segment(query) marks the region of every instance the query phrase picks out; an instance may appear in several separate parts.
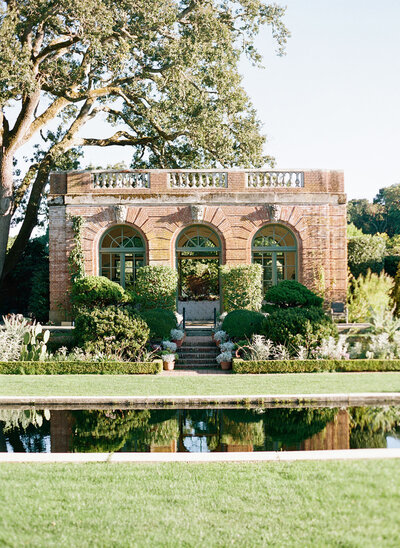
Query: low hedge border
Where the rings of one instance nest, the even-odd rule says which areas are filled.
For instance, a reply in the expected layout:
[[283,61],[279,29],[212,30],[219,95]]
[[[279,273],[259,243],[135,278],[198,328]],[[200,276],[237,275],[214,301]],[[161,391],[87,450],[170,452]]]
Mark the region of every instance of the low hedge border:
[[232,369],[234,373],[243,374],[284,373],[324,372],[362,372],[371,371],[375,372],[390,371],[400,371],[400,359],[363,359],[341,360],[326,359],[316,360],[286,360],[246,361],[239,359],[233,359]]
[[0,374],[45,375],[86,374],[110,374],[114,375],[121,374],[156,374],[162,372],[162,360],[155,360],[152,362],[55,362],[31,362],[27,361],[5,362],[0,362]]

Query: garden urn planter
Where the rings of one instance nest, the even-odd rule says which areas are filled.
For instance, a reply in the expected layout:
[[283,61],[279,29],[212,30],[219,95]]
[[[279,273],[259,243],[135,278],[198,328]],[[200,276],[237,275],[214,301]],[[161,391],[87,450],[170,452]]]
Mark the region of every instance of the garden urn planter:
[[230,361],[228,362],[222,362],[220,363],[222,371],[223,370],[230,370],[232,366],[232,362]]
[[163,361],[163,370],[170,371],[174,370],[175,362],[176,361]]

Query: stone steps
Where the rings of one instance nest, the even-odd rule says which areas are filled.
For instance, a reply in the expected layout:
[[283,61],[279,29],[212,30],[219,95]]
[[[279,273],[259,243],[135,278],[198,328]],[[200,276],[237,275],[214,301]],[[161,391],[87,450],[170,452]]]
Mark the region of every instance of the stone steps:
[[175,365],[175,369],[184,369],[188,370],[192,369],[209,368],[215,369],[218,365],[215,359],[220,352],[211,338],[212,332],[210,328],[200,328],[192,326],[186,329],[186,337],[184,342],[180,348],[178,348],[179,359]]

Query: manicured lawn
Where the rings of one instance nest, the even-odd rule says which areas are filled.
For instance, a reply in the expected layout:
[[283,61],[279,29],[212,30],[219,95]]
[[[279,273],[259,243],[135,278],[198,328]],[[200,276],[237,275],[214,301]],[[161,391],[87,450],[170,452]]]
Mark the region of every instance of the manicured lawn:
[[122,464],[50,465],[4,464],[0,466],[0,545],[10,547],[31,546],[61,547],[106,546],[118,547],[137,546],[167,546],[171,547],[226,546],[336,546],[369,547],[400,545],[400,482],[398,478],[399,463],[394,461],[369,461],[272,464],[173,464],[151,465]]
[[142,396],[175,395],[239,395],[244,394],[253,395],[315,393],[400,392],[400,372],[388,372],[386,373],[319,373],[297,374],[247,375],[221,375],[173,376],[78,375],[31,376],[9,375],[0,375],[0,396],[54,396],[58,395],[97,396],[138,395]]

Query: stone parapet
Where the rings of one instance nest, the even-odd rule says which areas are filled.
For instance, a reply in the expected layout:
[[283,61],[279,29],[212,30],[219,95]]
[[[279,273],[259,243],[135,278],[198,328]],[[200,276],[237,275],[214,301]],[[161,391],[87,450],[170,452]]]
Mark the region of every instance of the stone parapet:
[[50,178],[50,194],[55,195],[63,194],[74,195],[82,195],[86,194],[95,195],[135,195],[150,196],[156,194],[165,194],[180,195],[191,194],[194,190],[200,193],[215,194],[253,192],[264,193],[273,192],[278,194],[291,193],[297,194],[306,193],[325,193],[344,194],[344,177],[342,171],[305,170],[200,170],[129,170],[111,171],[85,171],[62,173],[51,173]]

